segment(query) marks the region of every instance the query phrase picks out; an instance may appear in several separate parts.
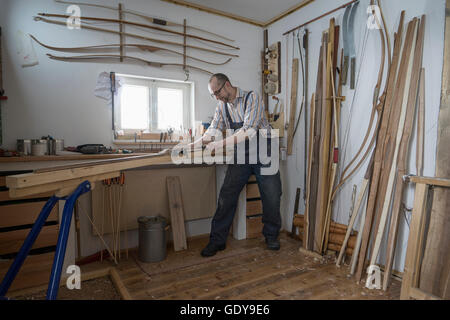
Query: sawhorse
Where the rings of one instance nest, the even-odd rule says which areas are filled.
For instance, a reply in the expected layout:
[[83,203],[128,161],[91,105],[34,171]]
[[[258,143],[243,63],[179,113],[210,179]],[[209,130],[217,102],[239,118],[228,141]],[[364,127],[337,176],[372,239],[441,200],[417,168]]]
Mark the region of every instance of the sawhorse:
[[60,200],[65,200],[66,202],[64,206],[57,243],[47,294],[47,300],[55,300],[57,297],[61,276],[70,228],[74,206],[78,198],[83,194],[92,190],[90,181],[85,181],[78,186],[69,196],[60,197],[54,196],[50,198],[44,206],[22,246],[0,285],[0,299],[5,299],[5,296],[23,264],[28,254],[46,221],[55,204]]

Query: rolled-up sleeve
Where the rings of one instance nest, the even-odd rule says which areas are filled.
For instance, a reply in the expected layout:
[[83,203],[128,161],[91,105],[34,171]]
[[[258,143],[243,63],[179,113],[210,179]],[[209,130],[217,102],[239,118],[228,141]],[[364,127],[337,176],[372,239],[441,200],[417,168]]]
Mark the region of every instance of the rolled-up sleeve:
[[246,131],[251,128],[256,130],[259,128],[260,124],[263,120],[264,114],[264,106],[262,101],[259,96],[256,92],[252,92],[248,98],[247,104],[247,108],[245,112],[244,118],[244,122],[242,130]]
[[210,131],[218,129],[222,131],[225,127],[225,123],[223,117],[223,113],[222,115],[221,108],[222,104],[218,104],[216,108],[214,116],[209,127],[205,132],[204,134],[207,135],[215,135]]

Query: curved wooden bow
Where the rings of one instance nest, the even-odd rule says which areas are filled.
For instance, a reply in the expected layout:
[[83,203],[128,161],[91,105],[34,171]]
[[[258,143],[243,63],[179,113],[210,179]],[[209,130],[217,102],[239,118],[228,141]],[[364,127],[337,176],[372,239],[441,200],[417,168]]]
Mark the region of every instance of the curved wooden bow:
[[[164,48],[158,47],[139,44],[109,44],[92,46],[78,47],[74,47],[66,48],[49,46],[44,44],[35,38],[34,36],[30,34],[30,37],[40,45],[48,49],[55,51],[67,52],[86,51],[104,51],[110,49],[114,50],[118,49],[122,46],[127,47],[134,47],[144,51],[154,52],[159,51],[165,51],[173,53],[179,55],[183,56],[183,54],[176,51]],[[186,55],[187,58],[209,64],[214,65],[223,65],[227,63],[233,59],[231,58],[222,63],[215,63],[204,60]]]
[[[141,36],[136,34],[117,31],[84,25],[80,25],[81,29],[86,29],[108,33],[117,34],[148,41],[176,46],[190,48],[222,55],[230,56],[234,57],[238,57],[240,56],[224,52],[209,49],[196,46],[189,45],[185,45],[181,43],[179,43],[163,40]],[[44,18],[39,16],[35,16],[34,19],[36,21],[42,21],[47,23],[65,26],[67,25],[66,22],[57,21]]]
[[[81,16],[80,18],[81,20],[100,21],[105,22],[120,23],[148,29],[156,30],[169,33],[196,39],[209,42],[220,45],[239,50],[241,48],[234,46],[218,41],[190,34],[186,34],[179,32],[171,30],[158,27],[151,26],[147,24],[143,24],[125,20],[111,19],[105,18],[91,17],[87,17]],[[72,16],[66,15],[56,14],[38,13],[39,16],[49,17],[64,18],[69,18]]]
[[[340,187],[346,183],[351,177],[361,166],[365,161],[370,153],[375,142],[380,125],[384,106],[384,102],[386,94],[387,87],[386,83],[382,94],[380,95],[384,71],[386,56],[386,43],[387,45],[388,69],[389,71],[391,64],[391,47],[388,32],[384,18],[385,15],[381,14],[383,22],[383,27],[381,27],[381,23],[374,11],[372,12],[377,22],[379,28],[381,47],[381,60],[377,83],[374,89],[373,101],[373,105],[369,122],[369,125],[360,147],[357,153],[343,170],[339,184],[334,189],[332,198],[333,200]],[[359,157],[366,147],[366,150],[361,159],[349,174],[345,175],[354,163]],[[377,119],[374,132],[367,147],[366,146],[374,124],[375,114],[377,114]],[[381,13],[382,13],[382,9],[378,0],[378,6]],[[374,5],[374,0],[371,0],[371,5]]]
[[[172,22],[158,18],[156,18],[131,10],[122,9],[122,12],[136,16],[145,19],[145,20],[154,24],[167,26],[171,26],[184,27],[184,25],[178,23]],[[55,2],[63,4],[72,4],[82,6],[88,6],[95,7],[104,8],[115,11],[119,11],[117,7],[106,6],[97,4],[78,2],[69,1],[55,0]],[[198,27],[191,26],[187,26],[187,28],[194,30],[200,31],[205,33],[210,34],[228,41],[234,42],[234,40],[230,39],[219,34],[214,33],[210,31],[202,29]]]
[[156,67],[160,68],[166,66],[177,66],[184,67],[203,72],[212,75],[213,73],[207,70],[193,66],[174,63],[165,63],[155,62],[147,60],[140,58],[130,56],[112,55],[94,55],[72,56],[66,57],[56,56],[49,54],[47,54],[48,57],[55,60],[66,61],[77,61],[101,59],[118,59],[122,58],[136,61],[144,63],[150,66]]

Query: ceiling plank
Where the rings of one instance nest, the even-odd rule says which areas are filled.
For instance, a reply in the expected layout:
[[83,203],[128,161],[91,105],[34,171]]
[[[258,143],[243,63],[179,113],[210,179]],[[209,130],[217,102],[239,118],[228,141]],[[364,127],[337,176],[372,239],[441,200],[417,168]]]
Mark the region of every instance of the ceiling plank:
[[316,0],[305,0],[300,3],[292,7],[280,14],[276,16],[269,21],[265,23],[264,27],[266,27],[272,24],[290,14],[298,10],[315,1]]
[[230,13],[223,11],[215,9],[202,5],[183,0],[160,0],[162,1],[184,6],[217,15],[225,17],[246,23],[260,27],[264,28],[273,23],[294,12],[315,1],[316,0],[305,0],[298,4],[281,13],[268,21],[265,22],[252,19]]
[[264,22],[262,22],[255,20],[243,17],[237,15],[207,7],[202,5],[191,3],[187,1],[179,0],[160,0],[162,1],[184,6],[206,12],[222,16],[250,24],[261,27],[264,27]]

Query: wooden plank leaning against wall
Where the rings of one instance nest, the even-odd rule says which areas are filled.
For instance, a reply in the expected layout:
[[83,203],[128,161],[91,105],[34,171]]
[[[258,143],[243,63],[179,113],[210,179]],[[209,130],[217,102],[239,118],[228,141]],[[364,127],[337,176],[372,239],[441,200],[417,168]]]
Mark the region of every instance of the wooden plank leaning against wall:
[[[449,212],[450,202],[450,189],[436,188],[434,191],[428,234],[420,277],[420,283],[419,288],[425,291],[446,299],[450,299],[450,234],[448,231],[450,228],[450,216]],[[450,0],[446,0],[446,15],[444,61],[442,80],[441,103],[439,117],[435,176],[440,177],[450,177],[450,150],[448,146],[450,145],[450,14]]]

